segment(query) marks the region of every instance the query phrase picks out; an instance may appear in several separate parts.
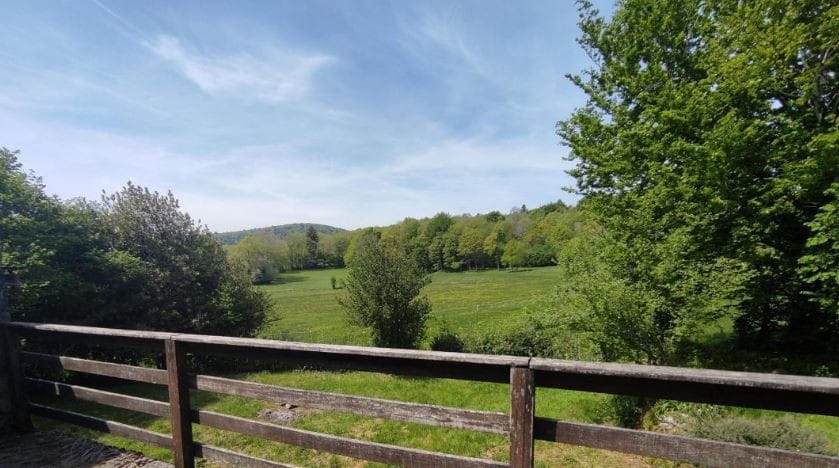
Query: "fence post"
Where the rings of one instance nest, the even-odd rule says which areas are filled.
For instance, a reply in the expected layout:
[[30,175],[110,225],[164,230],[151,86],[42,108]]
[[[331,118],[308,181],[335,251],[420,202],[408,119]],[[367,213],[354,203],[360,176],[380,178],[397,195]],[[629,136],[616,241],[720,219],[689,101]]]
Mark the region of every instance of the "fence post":
[[32,426],[28,408],[28,403],[23,387],[22,371],[20,367],[18,344],[18,337],[3,325],[10,321],[10,313],[8,309],[8,287],[17,284],[10,270],[0,266],[0,434],[5,434],[31,430]]
[[532,468],[534,464],[534,439],[533,435],[534,419],[535,395],[534,372],[528,367],[511,367],[510,378],[511,405],[510,418],[510,468]]
[[187,375],[186,356],[183,345],[171,337],[165,341],[166,364],[168,379],[168,388],[170,408],[170,416],[175,464],[177,468],[194,467],[194,460],[192,430],[189,384]]

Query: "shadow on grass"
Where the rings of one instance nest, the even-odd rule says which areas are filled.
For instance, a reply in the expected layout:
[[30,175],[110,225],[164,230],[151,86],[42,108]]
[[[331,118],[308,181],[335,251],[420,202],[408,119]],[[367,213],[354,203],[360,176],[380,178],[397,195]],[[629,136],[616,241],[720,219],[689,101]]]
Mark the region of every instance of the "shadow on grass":
[[298,274],[282,274],[277,277],[271,284],[277,285],[278,284],[282,284],[302,282],[306,281],[308,278],[306,276]]

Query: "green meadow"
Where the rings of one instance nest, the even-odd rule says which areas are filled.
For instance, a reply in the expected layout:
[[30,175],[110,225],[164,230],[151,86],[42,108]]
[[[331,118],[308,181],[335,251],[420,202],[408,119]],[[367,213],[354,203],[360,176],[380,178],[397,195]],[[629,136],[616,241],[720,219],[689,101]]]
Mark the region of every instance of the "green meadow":
[[[557,270],[547,267],[518,271],[489,271],[433,274],[433,282],[423,290],[434,306],[429,324],[429,336],[433,336],[444,321],[455,331],[466,335],[517,326],[556,284]],[[505,412],[509,410],[509,387],[505,385],[453,380],[402,377],[376,373],[290,370],[281,372],[261,372],[236,375],[242,379],[297,388],[474,409]],[[367,345],[369,341],[365,331],[348,323],[335,298],[343,291],[331,287],[331,277],[342,278],[345,270],[321,270],[284,273],[276,284],[264,286],[276,304],[259,335],[264,338],[342,344]],[[292,427],[352,438],[467,456],[507,460],[508,440],[502,436],[338,413],[299,408]],[[194,425],[195,440],[269,459],[306,466],[328,467],[380,465]],[[539,416],[593,423],[608,422],[607,395],[547,389],[538,389],[536,411]],[[579,447],[537,442],[537,466],[672,466],[663,461]],[[166,420],[90,403],[70,400],[51,400],[50,404],[80,412],[127,423],[164,433],[170,432]],[[203,392],[192,392],[195,407],[248,418],[256,418],[260,410],[278,408],[278,404]],[[37,425],[43,428],[55,428],[97,439],[107,444],[141,452],[158,459],[171,462],[170,451],[128,440],[38,418]],[[827,437],[833,449],[839,452],[839,418],[804,416],[799,421]],[[125,384],[108,390],[166,401],[166,388],[142,384]],[[748,417],[779,417],[780,413],[751,410],[737,410]]]
[[[516,327],[525,318],[526,312],[536,301],[554,288],[558,279],[558,270],[555,266],[514,271],[496,270],[471,271],[455,273],[439,272],[432,275],[432,281],[423,291],[431,301],[433,309],[429,323],[429,337],[434,335],[443,323],[459,333],[468,334],[480,333],[493,329]],[[282,274],[276,284],[264,286],[274,301],[273,315],[267,318],[265,326],[259,333],[262,338],[338,344],[369,345],[369,340],[366,331],[347,322],[344,312],[336,301],[342,289],[332,289],[331,278],[342,279],[347,271],[342,269],[304,271]]]

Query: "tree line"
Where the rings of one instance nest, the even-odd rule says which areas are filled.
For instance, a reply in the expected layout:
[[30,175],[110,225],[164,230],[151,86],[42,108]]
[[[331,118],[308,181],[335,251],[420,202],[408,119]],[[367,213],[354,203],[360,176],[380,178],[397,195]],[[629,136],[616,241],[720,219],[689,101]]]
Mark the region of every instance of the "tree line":
[[484,214],[453,216],[443,212],[429,218],[418,219],[408,218],[391,226],[366,228],[320,235],[311,225],[306,233],[293,233],[284,240],[268,233],[247,236],[229,248],[230,258],[242,265],[255,283],[271,283],[281,272],[309,268],[339,268],[348,265],[356,254],[359,243],[369,235],[396,243],[425,271],[455,271],[491,268],[516,268],[555,265],[560,246],[580,232],[585,219],[585,212],[556,201],[529,211],[526,206],[513,208],[506,214],[496,211]]

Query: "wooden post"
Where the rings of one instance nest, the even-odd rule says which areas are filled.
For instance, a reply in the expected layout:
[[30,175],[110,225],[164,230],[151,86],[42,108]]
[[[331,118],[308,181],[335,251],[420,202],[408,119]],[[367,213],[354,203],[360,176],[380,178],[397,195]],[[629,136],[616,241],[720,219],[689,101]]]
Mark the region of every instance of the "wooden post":
[[165,341],[166,363],[168,378],[168,388],[170,408],[170,416],[175,464],[176,468],[194,467],[194,459],[189,384],[187,376],[186,355],[182,345],[170,337]]
[[510,378],[511,403],[510,420],[510,468],[532,468],[534,464],[534,435],[533,431],[534,423],[535,393],[534,374],[532,370],[527,367],[511,367]]
[[20,365],[18,345],[18,337],[3,325],[11,320],[8,308],[8,287],[17,284],[10,270],[0,266],[0,434],[27,431],[32,429],[28,402],[23,387],[23,377]]

